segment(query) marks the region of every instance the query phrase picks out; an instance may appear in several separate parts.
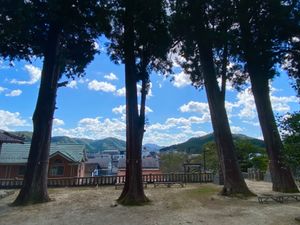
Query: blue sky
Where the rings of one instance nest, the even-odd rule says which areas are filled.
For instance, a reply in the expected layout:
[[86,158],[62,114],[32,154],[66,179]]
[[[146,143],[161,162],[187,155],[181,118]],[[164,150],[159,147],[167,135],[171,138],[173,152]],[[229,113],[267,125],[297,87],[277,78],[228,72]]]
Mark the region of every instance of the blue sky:
[[[62,135],[95,139],[101,139],[107,137],[114,137],[125,140],[125,111],[124,66],[112,64],[106,54],[102,53],[96,56],[94,61],[87,68],[85,77],[74,80],[69,80],[69,85],[59,89],[53,131],[53,136]],[[144,143],[154,143],[160,145],[168,145],[182,142],[192,137],[199,136],[212,132],[208,107],[204,90],[197,90],[191,86],[188,77],[175,65],[175,73],[167,78],[161,75],[151,74],[152,85],[150,95],[147,100],[147,116],[148,122],[146,130]],[[0,129],[12,131],[26,130],[31,131],[32,127],[31,117],[35,106],[40,80],[40,74],[42,65],[41,60],[37,59],[31,64],[24,62],[14,62],[14,66],[10,67],[8,62],[0,61]],[[262,138],[262,136],[258,122],[253,98],[249,87],[239,93],[232,89],[229,84],[226,96],[226,106],[230,121],[232,132],[245,134],[257,138]],[[290,87],[288,77],[282,72],[280,77],[276,77],[270,85],[272,89],[271,96],[274,111],[280,115],[299,110],[299,100],[295,96],[295,91]],[[173,83],[169,80],[173,77]]]

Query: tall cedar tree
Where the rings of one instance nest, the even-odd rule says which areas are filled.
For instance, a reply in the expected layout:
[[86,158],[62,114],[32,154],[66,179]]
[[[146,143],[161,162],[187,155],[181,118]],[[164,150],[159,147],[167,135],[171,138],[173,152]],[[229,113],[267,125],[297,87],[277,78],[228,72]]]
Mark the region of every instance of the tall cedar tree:
[[269,82],[276,74],[276,63],[280,63],[281,53],[284,48],[287,36],[286,29],[291,21],[290,17],[293,6],[284,1],[278,0],[270,0],[266,1],[258,0],[241,0],[237,1],[237,15],[240,28],[241,44],[240,52],[241,58],[245,63],[246,70],[249,74],[259,120],[266,145],[267,152],[269,159],[269,165],[274,191],[283,192],[299,192],[295,183],[291,172],[288,166],[284,164],[283,153],[284,149],[277,127],[271,104],[269,92],[270,93]]
[[33,116],[33,133],[29,155],[23,185],[19,194],[13,204],[16,205],[23,205],[33,203],[47,202],[49,199],[47,188],[48,164],[52,125],[56,102],[57,88],[67,83],[58,83],[63,74],[70,78],[84,75],[84,70],[87,64],[93,59],[94,55],[97,51],[94,44],[95,40],[100,34],[99,30],[108,30],[109,28],[106,21],[102,3],[93,0],[87,1],[67,0],[62,2],[57,0],[41,1],[33,1],[5,1],[0,12],[0,22],[1,56],[10,59],[22,59],[29,60],[33,57],[38,57],[43,58],[43,65],[39,92],[35,110]]
[[[231,22],[227,19],[230,15],[232,6],[229,1],[210,1],[200,0],[196,1],[182,0],[176,0],[174,6],[173,23],[175,40],[179,41],[181,45],[181,53],[186,59],[184,66],[185,71],[190,74],[193,84],[197,87],[205,86],[215,138],[218,150],[218,154],[224,178],[224,186],[222,194],[227,195],[235,195],[237,194],[248,195],[252,194],[247,187],[240,170],[237,161],[234,144],[225,107],[225,82],[229,74],[227,70],[229,61],[228,59],[229,39],[227,32],[231,26]],[[221,89],[219,88],[217,78],[223,73],[223,83]],[[220,57],[220,48],[222,53]]]
[[149,74],[153,71],[164,73],[171,72],[171,64],[167,59],[171,41],[168,29],[168,20],[165,9],[167,3],[163,0],[148,0],[146,1],[138,1],[136,9],[138,13],[136,16],[135,23],[136,36],[135,41],[135,47],[138,81],[141,81],[141,93],[140,102],[139,121],[140,149],[142,149],[142,143],[145,130],[145,115],[146,97],[151,87],[150,78]]
[[[145,122],[145,112],[146,98],[150,85],[150,80],[149,75],[152,70],[161,71],[163,72],[169,70],[170,66],[166,59],[170,40],[166,26],[167,22],[166,16],[164,8],[165,4],[163,0],[146,0],[124,1],[116,1],[112,11],[113,19],[113,30],[110,36],[109,52],[112,60],[118,63],[122,62],[125,63],[126,112],[126,176],[125,185],[118,202],[125,205],[138,205],[143,204],[149,201],[145,195],[143,190],[142,167],[142,162],[141,153]],[[140,113],[138,110],[138,105],[137,82],[142,81]]]

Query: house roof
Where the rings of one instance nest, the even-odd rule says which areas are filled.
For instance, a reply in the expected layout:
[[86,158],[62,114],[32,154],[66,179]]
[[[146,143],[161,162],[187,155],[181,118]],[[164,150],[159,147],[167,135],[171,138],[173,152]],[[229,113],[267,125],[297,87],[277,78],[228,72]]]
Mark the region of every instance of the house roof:
[[[142,159],[142,167],[143,169],[150,168],[159,168],[159,163],[158,159],[150,157],[147,157]],[[121,168],[125,168],[126,166],[126,159],[122,158],[123,159],[120,159],[118,163],[118,167],[119,169]]]
[[1,130],[0,131],[0,143],[16,143],[23,144],[24,142],[24,138],[17,136],[5,131]]
[[97,157],[93,158],[89,158],[87,162],[85,163],[88,165],[93,164],[97,164],[102,168],[108,168],[110,163],[111,163],[111,157]]
[[[30,144],[25,144],[21,145],[15,144],[3,144],[2,149],[2,151],[0,155],[0,164],[20,164],[27,163],[30,148]],[[86,159],[85,147],[84,145],[72,144],[52,144],[50,147],[50,158],[54,156],[55,155],[60,154],[65,157],[69,160],[75,162],[79,162],[86,161],[87,157]]]

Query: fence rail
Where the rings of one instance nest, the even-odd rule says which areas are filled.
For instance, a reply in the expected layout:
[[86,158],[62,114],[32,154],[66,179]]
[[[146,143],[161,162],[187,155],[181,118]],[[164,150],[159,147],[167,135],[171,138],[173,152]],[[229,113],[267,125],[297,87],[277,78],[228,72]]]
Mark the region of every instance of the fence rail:
[[[125,176],[99,176],[95,177],[75,177],[67,178],[69,177],[57,178],[48,178],[48,187],[75,187],[80,186],[113,185],[117,183],[125,183]],[[204,183],[213,181],[213,173],[164,173],[162,174],[153,174],[143,175],[143,182],[151,183],[156,182],[173,182],[196,183]],[[23,179],[0,179],[0,189],[7,189],[20,188],[23,183]]]

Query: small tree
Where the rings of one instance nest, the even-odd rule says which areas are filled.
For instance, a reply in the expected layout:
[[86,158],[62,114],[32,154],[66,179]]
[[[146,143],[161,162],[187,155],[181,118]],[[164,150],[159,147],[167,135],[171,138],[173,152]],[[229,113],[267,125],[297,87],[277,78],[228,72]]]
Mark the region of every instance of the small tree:
[[0,54],[5,58],[30,60],[31,57],[38,57],[43,58],[43,67],[41,77],[41,82],[36,107],[33,116],[33,133],[26,171],[24,177],[23,185],[14,205],[22,205],[49,201],[47,187],[48,165],[51,135],[53,117],[56,105],[57,88],[66,84],[58,82],[64,73],[67,77],[84,76],[84,69],[88,63],[92,60],[94,55],[97,51],[94,45],[95,38],[99,36],[99,27],[104,28],[110,28],[106,23],[103,11],[103,5],[96,1],[81,1],[69,0],[62,2],[54,0],[52,1],[5,1],[4,7],[0,10],[0,28],[1,50]]

